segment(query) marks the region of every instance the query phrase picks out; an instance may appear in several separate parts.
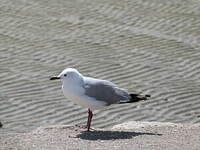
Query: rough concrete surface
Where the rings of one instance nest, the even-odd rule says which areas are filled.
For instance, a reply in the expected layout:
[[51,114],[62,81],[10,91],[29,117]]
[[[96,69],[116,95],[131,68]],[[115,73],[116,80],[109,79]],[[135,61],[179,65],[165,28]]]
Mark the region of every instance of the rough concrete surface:
[[13,149],[26,150],[30,149],[39,150],[54,150],[77,149],[92,149],[103,149],[107,150],[120,149],[125,149],[123,150],[131,149],[138,150],[136,149],[159,150],[198,150],[200,146],[200,124],[193,125],[189,124],[158,123],[160,122],[130,122],[115,126],[111,129],[107,130],[95,129],[90,132],[85,131],[81,127],[75,126],[57,126],[41,127],[29,133],[10,134],[0,135],[0,149]]

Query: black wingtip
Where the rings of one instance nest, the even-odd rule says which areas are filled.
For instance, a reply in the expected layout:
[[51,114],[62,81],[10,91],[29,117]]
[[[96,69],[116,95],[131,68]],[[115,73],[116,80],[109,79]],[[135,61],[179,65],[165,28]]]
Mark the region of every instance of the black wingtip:
[[129,101],[125,101],[125,102],[122,101],[118,104],[132,103],[141,101],[145,101],[149,99],[151,96],[152,95],[146,94],[148,95],[134,94],[129,94],[130,98]]
[[144,100],[147,100],[152,96],[148,94],[146,95],[134,94],[130,94],[131,100],[130,98],[130,102],[136,102]]
[[152,96],[148,94],[146,95],[144,96],[146,97],[150,97]]

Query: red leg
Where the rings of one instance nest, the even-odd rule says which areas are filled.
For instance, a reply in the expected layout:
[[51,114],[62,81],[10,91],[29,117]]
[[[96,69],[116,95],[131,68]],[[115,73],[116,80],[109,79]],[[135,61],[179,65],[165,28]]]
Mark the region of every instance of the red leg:
[[87,131],[91,130],[90,129],[92,119],[93,115],[92,111],[89,109],[88,110],[88,116],[87,127]]
[[88,116],[86,128],[87,127],[88,129],[89,123],[90,118],[89,120],[90,117],[90,109],[88,109]]

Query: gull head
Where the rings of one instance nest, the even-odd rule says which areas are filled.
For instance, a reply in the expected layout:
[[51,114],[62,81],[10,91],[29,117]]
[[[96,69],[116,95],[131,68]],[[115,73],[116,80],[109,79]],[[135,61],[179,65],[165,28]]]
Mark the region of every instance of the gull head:
[[68,69],[64,69],[58,76],[53,76],[49,79],[52,80],[54,80],[61,79],[62,82],[81,82],[83,79],[83,77],[76,69],[72,68],[66,68]]

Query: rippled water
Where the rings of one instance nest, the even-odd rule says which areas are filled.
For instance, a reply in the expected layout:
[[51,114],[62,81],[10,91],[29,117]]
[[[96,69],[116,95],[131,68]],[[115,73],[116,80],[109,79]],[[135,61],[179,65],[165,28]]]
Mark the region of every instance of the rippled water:
[[101,111],[95,111],[94,119],[92,126],[102,128],[109,127],[116,124],[130,120],[173,122],[196,123],[200,123],[200,26],[200,3],[196,1],[182,1],[173,0],[164,2],[159,0],[144,1],[144,0],[117,1],[87,0],[68,1],[64,0],[53,1],[39,0],[31,0],[27,1],[21,0],[12,1],[6,0],[2,0],[0,4],[0,121],[3,123],[4,127],[0,132],[4,132],[13,131],[22,132],[30,130],[40,126],[56,124],[85,124],[87,117],[87,110],[75,105],[69,100],[65,99],[60,89],[62,83],[49,81],[48,79],[50,75],[57,74],[65,68],[70,67],[76,68],[84,75],[110,80],[122,87],[127,89],[131,92],[135,91],[153,95],[151,100],[136,104],[115,106],[109,110]]

